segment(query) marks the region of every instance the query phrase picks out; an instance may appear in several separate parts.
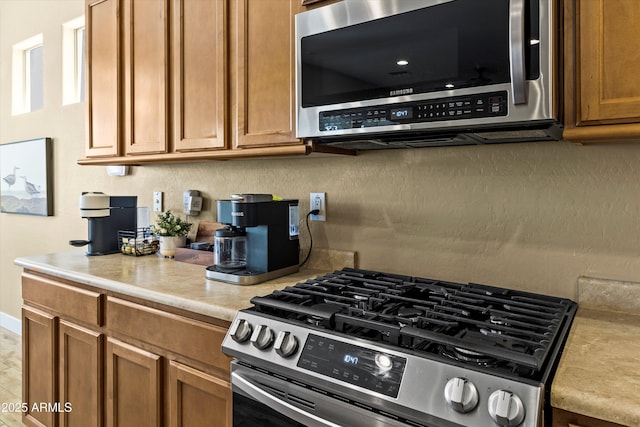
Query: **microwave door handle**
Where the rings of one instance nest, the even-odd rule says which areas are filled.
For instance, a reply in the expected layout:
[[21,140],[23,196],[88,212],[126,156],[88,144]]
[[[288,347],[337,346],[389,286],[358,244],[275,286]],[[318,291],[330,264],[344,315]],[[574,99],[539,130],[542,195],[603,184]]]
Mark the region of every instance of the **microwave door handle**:
[[524,54],[524,0],[510,0],[509,13],[509,51],[512,97],[514,105],[526,103],[525,65]]

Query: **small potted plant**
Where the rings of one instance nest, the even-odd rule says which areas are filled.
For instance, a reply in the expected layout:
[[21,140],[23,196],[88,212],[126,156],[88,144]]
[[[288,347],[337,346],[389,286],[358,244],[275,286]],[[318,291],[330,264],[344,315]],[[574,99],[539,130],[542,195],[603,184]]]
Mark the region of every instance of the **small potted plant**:
[[185,246],[186,242],[186,238],[191,228],[192,224],[175,215],[169,210],[158,215],[156,221],[156,225],[151,225],[150,229],[152,233],[159,237],[160,245],[160,254],[166,257],[173,257],[175,254],[175,248]]

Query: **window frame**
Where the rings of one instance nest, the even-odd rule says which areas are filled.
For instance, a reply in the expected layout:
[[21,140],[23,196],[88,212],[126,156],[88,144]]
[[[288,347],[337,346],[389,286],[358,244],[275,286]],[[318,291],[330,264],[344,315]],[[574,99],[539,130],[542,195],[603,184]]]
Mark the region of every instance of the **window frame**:
[[85,51],[86,35],[85,15],[81,16],[66,22],[62,26],[62,105],[69,105],[85,101],[86,57]]
[[41,33],[17,43],[12,46],[12,115],[18,115],[34,111],[31,104],[31,93],[33,86],[31,72],[31,51],[36,48],[42,48],[42,59],[43,63],[42,78],[42,97],[43,103],[42,108],[44,108],[44,41],[43,34]]

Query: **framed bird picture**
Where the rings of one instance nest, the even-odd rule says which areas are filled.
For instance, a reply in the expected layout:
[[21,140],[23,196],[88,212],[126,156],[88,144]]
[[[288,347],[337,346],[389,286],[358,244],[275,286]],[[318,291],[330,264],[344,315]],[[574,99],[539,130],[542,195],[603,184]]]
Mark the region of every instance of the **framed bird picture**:
[[0,212],[6,213],[47,216],[53,216],[52,143],[52,138],[40,138],[30,140],[0,144]]

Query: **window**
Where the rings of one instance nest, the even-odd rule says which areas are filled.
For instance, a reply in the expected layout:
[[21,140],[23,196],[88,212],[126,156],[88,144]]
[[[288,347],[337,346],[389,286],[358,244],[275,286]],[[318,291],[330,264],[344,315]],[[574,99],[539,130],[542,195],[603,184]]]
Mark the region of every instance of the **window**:
[[44,107],[44,58],[43,39],[42,34],[35,36],[14,45],[12,49],[12,114],[16,115],[41,109]]
[[84,101],[85,97],[85,18],[83,16],[67,22],[63,24],[62,33],[62,69],[63,105]]

